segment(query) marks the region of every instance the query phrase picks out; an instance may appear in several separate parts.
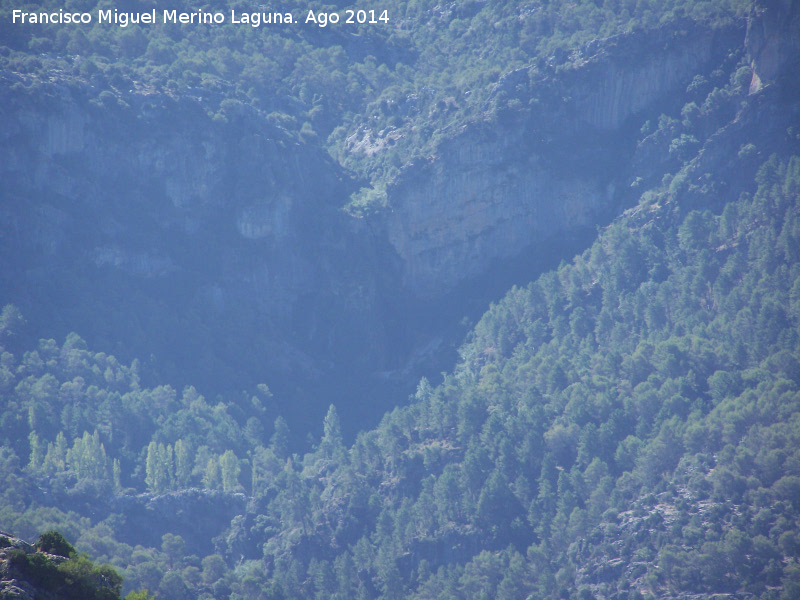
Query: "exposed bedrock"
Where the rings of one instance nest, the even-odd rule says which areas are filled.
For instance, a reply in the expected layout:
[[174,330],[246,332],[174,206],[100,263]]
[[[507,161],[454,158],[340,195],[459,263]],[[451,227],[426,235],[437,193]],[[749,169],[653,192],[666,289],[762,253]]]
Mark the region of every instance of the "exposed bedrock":
[[409,165],[388,191],[392,211],[386,218],[387,237],[402,259],[404,285],[418,296],[428,297],[446,293],[462,280],[482,273],[496,260],[513,256],[529,245],[608,220],[624,202],[629,159],[637,141],[630,126],[636,117],[683,93],[693,76],[706,70],[732,48],[741,47],[744,28],[717,30],[673,26],[653,31],[592,42],[573,55],[570,65],[533,67],[512,72],[499,80],[494,94],[524,107],[500,112],[496,120],[468,125],[440,145],[435,155]]
[[750,89],[751,93],[757,92],[765,85],[774,81],[797,73],[800,55],[800,2],[796,0],[768,0],[761,3],[749,20],[745,45],[754,71]]

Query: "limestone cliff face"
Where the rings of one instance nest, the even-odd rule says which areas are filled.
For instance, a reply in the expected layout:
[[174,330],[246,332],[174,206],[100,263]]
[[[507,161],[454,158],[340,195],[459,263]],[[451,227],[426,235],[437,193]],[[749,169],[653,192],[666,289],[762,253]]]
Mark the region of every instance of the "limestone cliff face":
[[743,30],[737,27],[718,30],[712,30],[681,22],[663,28],[627,35],[621,35],[588,44],[575,53],[574,67],[565,71],[561,85],[566,99],[564,115],[576,130],[589,126],[608,133],[618,130],[631,116],[641,112],[666,97],[684,91],[687,83],[696,75],[702,72],[723,53],[741,45]]
[[390,201],[393,209],[387,220],[388,238],[403,261],[403,285],[419,296],[437,296],[447,293],[457,284],[486,270],[492,261],[513,256],[538,238],[545,238],[560,230],[589,226],[608,203],[609,193],[601,183],[579,173],[567,178],[554,174],[537,154],[510,159],[526,143],[524,130],[510,131],[478,127],[469,129],[443,146],[436,158],[411,167],[391,190]]
[[792,73],[797,73],[800,62],[800,3],[795,0],[770,0],[762,3],[751,16],[748,22],[746,45],[753,72],[753,76],[750,88],[751,93],[758,92],[766,84]]
[[[515,255],[528,245],[595,224],[613,214],[625,198],[619,191],[625,182],[625,162],[632,140],[623,130],[632,117],[683,91],[694,75],[703,71],[724,50],[742,42],[743,30],[736,28],[722,31],[674,27],[594,42],[573,55],[571,64],[556,68],[530,68],[512,72],[498,82],[495,92],[526,108],[505,112],[495,121],[469,125],[438,147],[436,155],[408,166],[388,191],[392,211],[385,221],[389,240],[402,259],[404,284],[417,296],[428,297],[446,293],[461,281],[485,271],[496,260]],[[529,108],[533,96],[546,100]]]
[[43,83],[7,73],[0,87],[0,196],[0,289],[4,290],[2,302],[15,302],[50,338],[76,329],[96,347],[126,359],[149,356],[157,348],[160,376],[179,385],[181,371],[207,393],[229,386],[246,387],[256,375],[276,386],[281,377],[313,379],[337,362],[336,348],[347,344],[356,354],[380,362],[384,343],[376,311],[379,280],[387,270],[375,267],[375,245],[363,225],[339,211],[350,187],[348,177],[319,149],[303,144],[256,113],[233,109],[212,119],[198,100],[133,92],[116,97],[105,91],[100,97],[78,84]]

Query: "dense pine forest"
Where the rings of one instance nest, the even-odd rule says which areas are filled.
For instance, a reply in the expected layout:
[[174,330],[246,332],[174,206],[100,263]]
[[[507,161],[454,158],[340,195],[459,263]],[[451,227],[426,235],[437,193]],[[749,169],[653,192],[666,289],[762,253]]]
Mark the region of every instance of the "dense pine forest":
[[[298,409],[290,388],[253,383],[225,393],[179,384],[145,356],[124,361],[75,333],[35,340],[36,315],[11,302],[23,284],[0,290],[0,571],[27,575],[48,593],[69,584],[68,597],[151,599],[517,599],[616,600],[676,599],[796,600],[800,595],[800,56],[795,28],[800,22],[798,2],[417,2],[359,5],[389,11],[390,27],[261,29],[248,27],[19,27],[8,24],[12,3],[2,2],[0,69],[19,94],[47,105],[67,89],[79,89],[96,111],[146,113],[154,104],[192,96],[222,131],[247,110],[261,116],[284,147],[324,148],[323,168],[344,168],[335,213],[376,232],[419,164],[432,171],[465,131],[536,131],[550,155],[596,171],[612,202],[567,253],[553,239],[525,251],[562,253],[558,267],[509,257],[512,286],[485,305],[476,323],[458,328],[457,357],[439,376],[416,377],[407,399],[397,405],[367,385],[352,403],[385,414],[376,426],[322,385],[317,400]],[[669,52],[705,30],[714,41],[703,70],[679,76],[679,91],[637,107],[615,124],[617,139],[596,146],[615,156],[583,155],[608,129],[564,133],[529,123],[551,114],[569,123],[572,82],[590,60],[658,39]],[[0,184],[4,224],[28,187]],[[482,298],[481,277],[460,282],[453,293]],[[335,10],[321,3],[288,4],[283,11]],[[510,169],[538,168],[526,154]],[[77,2],[78,10],[95,11],[108,3]],[[207,10],[240,8],[239,3],[211,2]],[[148,2],[128,2],[119,10],[148,10]],[[297,411],[324,405],[326,409],[298,418]],[[38,541],[34,549],[11,537]]]

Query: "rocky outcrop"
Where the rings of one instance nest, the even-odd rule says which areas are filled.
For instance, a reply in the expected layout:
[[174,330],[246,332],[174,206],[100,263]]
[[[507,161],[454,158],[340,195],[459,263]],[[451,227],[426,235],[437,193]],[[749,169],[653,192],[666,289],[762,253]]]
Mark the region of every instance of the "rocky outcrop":
[[508,131],[485,126],[473,127],[441,146],[435,159],[412,165],[390,190],[391,213],[387,217],[387,237],[402,260],[404,286],[417,296],[434,297],[447,293],[457,284],[486,270],[492,262],[513,256],[535,241],[559,232],[590,226],[611,203],[613,190],[603,182],[578,172],[569,177],[553,172],[541,155],[532,152],[526,156],[510,157],[527,145],[525,130]]
[[522,248],[605,221],[624,203],[626,164],[636,140],[624,128],[632,117],[654,107],[684,89],[691,79],[742,41],[743,29],[735,27],[718,31],[677,24],[654,31],[620,36],[590,43],[557,68],[533,67],[509,73],[498,82],[494,97],[517,102],[521,109],[501,109],[495,119],[465,126],[462,131],[443,142],[432,157],[409,165],[387,190],[392,211],[385,219],[389,240],[402,260],[404,286],[420,297],[434,297],[449,291],[460,282],[488,270],[493,262],[518,254]]
[[247,501],[245,494],[193,489],[158,495],[119,496],[112,501],[112,512],[124,515],[125,521],[119,536],[128,543],[156,547],[160,545],[162,532],[170,532],[183,538],[190,548],[211,548],[213,538],[219,535],[229,527],[233,518],[245,512]]
[[577,131],[587,126],[608,132],[616,131],[633,115],[640,113],[669,95],[683,92],[687,84],[694,76],[707,70],[709,66],[733,48],[740,47],[744,31],[739,26],[717,30],[705,28],[689,23],[678,22],[665,27],[626,35],[618,35],[608,39],[591,43],[575,52],[573,66],[563,72],[562,97],[566,99],[564,110],[567,120],[564,125]]
[[40,597],[39,591],[18,572],[11,563],[9,553],[14,550],[21,551],[27,555],[34,553],[34,548],[26,542],[8,534],[0,532],[0,600],[34,600]]
[[795,0],[769,0],[759,4],[748,21],[746,45],[753,72],[750,88],[751,94],[760,91],[766,84],[794,73],[796,78],[800,62],[800,3]]
[[101,598],[105,600],[120,600],[122,577],[109,565],[95,566],[83,556],[78,555],[73,546],[66,541],[60,533],[51,531],[41,535],[34,546],[11,535],[0,532],[0,600],[61,600],[68,599],[95,600]]

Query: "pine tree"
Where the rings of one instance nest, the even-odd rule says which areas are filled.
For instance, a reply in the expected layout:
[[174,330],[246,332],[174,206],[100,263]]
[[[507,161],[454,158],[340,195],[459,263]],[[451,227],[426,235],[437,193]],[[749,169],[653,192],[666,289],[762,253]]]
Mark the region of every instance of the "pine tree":
[[206,489],[219,489],[221,481],[220,476],[220,470],[219,463],[216,458],[212,456],[208,461],[205,470],[203,478],[203,484]]
[[145,482],[152,493],[162,493],[168,489],[171,481],[174,477],[173,473],[174,469],[172,465],[172,450],[171,445],[168,451],[164,444],[151,441],[148,447],[146,462],[146,473]]
[[55,443],[48,443],[47,451],[42,466],[42,473],[46,475],[51,476],[66,470],[66,457],[68,452],[66,438],[62,432],[59,432],[56,437]]
[[188,487],[192,471],[192,466],[191,449],[189,444],[181,439],[177,439],[174,449],[175,467],[175,477],[178,490]]
[[157,492],[157,465],[158,461],[157,456],[158,450],[156,442],[151,441],[148,446],[146,460],[146,471],[145,482],[150,492]]
[[331,404],[324,420],[323,427],[323,436],[319,447],[321,452],[328,458],[339,459],[344,451],[340,423],[335,406]]
[[165,487],[168,489],[175,489],[176,487],[174,460],[174,453],[171,445],[163,446],[163,444],[159,444],[159,448],[161,455],[161,459],[163,464],[163,468],[165,472]]
[[274,432],[270,440],[270,446],[275,456],[281,459],[287,458],[289,445],[289,431],[287,423],[283,418],[279,416],[274,420]]
[[35,431],[31,431],[29,435],[30,453],[28,469],[31,473],[38,474],[43,466],[45,458],[45,451],[39,439],[38,435]]
[[121,483],[121,467],[120,462],[116,457],[113,461],[112,469],[113,473],[113,484],[115,493],[120,493],[122,488]]
[[76,438],[71,449],[66,452],[66,460],[67,468],[79,479],[93,479],[102,481],[108,479],[108,462],[104,446],[100,441],[98,432],[96,430],[93,435],[85,431],[81,438]]
[[221,477],[223,490],[227,492],[234,491],[239,487],[238,477],[241,470],[238,460],[235,455],[231,450],[227,450],[219,459],[219,465],[221,473]]

